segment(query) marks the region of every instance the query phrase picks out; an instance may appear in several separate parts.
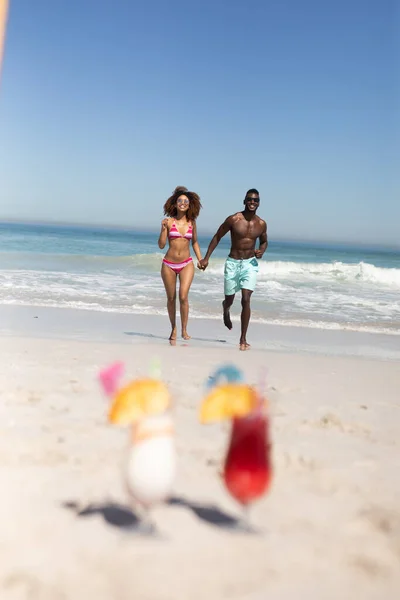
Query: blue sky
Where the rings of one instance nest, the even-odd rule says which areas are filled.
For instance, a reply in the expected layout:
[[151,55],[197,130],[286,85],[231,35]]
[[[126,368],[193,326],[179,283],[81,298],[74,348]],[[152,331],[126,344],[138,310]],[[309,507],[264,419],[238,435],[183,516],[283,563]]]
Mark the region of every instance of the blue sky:
[[125,225],[150,228],[158,227],[165,199],[176,185],[185,185],[201,194],[204,207],[198,225],[203,231],[212,231],[227,215],[241,209],[245,190],[257,186],[261,195],[259,214],[268,220],[270,237],[398,243],[400,238],[399,175],[394,172],[399,151],[399,47],[400,19],[395,0],[337,0],[333,2],[313,0],[150,0],[141,3],[128,0],[11,0],[0,99],[0,217]]

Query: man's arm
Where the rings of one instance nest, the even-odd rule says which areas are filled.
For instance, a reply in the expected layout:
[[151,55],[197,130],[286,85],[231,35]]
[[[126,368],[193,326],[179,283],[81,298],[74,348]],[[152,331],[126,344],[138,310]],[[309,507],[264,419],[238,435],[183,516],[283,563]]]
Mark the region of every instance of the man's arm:
[[259,248],[255,250],[255,254],[256,258],[262,258],[262,257],[268,246],[267,228],[267,224],[265,223],[264,222],[264,227],[259,237],[260,244]]
[[203,259],[199,263],[201,269],[205,270],[208,265],[209,259],[211,255],[221,240],[231,229],[233,216],[231,215],[225,220],[223,224],[221,224],[216,233],[213,237],[209,245],[206,253]]

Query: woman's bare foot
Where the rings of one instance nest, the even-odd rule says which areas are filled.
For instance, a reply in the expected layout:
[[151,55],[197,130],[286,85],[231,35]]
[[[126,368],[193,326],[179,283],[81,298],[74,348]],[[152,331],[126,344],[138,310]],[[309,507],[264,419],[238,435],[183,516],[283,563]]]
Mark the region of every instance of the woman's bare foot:
[[182,337],[184,340],[188,340],[192,338],[191,337],[187,332],[188,331],[182,331]]
[[223,321],[225,326],[230,330],[232,329],[232,323],[231,321],[229,308],[225,308],[225,299],[222,303],[223,309]]
[[240,340],[239,347],[239,348],[241,351],[245,351],[249,350],[251,346],[244,340]]
[[176,327],[174,327],[171,332],[169,339],[171,341],[176,341],[177,335]]

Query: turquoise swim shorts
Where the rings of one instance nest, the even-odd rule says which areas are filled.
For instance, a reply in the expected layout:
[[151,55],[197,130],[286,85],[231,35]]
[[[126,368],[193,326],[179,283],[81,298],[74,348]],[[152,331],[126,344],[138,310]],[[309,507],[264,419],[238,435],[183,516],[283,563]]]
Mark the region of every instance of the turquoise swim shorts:
[[224,274],[224,295],[232,295],[242,289],[254,291],[256,285],[259,268],[258,262],[255,257],[239,260],[228,257],[225,263]]

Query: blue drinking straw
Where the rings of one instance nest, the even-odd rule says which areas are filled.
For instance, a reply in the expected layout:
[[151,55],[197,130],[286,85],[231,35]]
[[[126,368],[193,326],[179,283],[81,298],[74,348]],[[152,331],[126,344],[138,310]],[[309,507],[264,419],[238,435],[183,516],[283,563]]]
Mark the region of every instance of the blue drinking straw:
[[206,386],[209,389],[217,385],[221,379],[225,378],[228,383],[232,383],[239,382],[243,380],[243,375],[241,371],[234,365],[230,364],[226,364],[219,367],[214,372],[208,379]]

